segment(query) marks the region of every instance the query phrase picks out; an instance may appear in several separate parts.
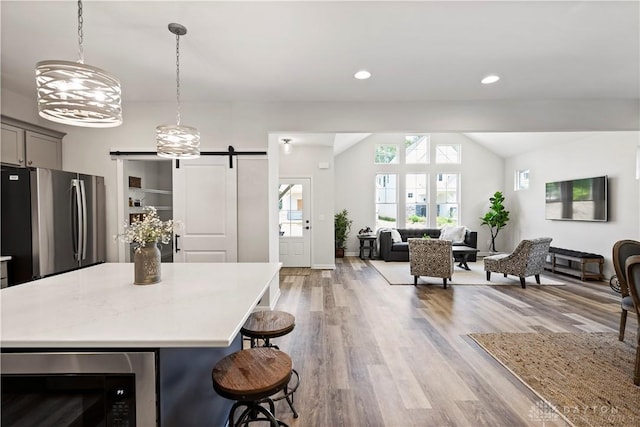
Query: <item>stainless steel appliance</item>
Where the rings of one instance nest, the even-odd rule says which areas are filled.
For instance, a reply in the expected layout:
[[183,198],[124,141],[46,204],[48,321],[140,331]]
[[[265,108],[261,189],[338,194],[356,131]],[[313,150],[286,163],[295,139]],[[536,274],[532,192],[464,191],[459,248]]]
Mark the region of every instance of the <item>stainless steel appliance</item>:
[[9,286],[103,262],[106,257],[106,222],[104,177],[39,168],[32,169],[1,166],[2,187],[1,192],[1,254],[13,256],[7,278]]
[[0,360],[2,368],[1,385],[1,426],[96,426],[113,427],[156,426],[158,422],[155,381],[156,373],[156,358],[154,352],[94,352],[22,353],[1,353]]

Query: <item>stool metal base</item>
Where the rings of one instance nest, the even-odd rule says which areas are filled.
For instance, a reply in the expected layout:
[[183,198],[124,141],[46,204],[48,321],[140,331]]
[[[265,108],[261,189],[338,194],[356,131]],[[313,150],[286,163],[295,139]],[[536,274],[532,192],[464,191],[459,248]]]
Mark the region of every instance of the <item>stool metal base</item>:
[[[293,386],[289,387],[289,384],[286,385],[282,391],[282,394],[274,397],[272,396],[268,399],[274,402],[285,399],[293,413],[293,417],[296,418],[299,416],[296,409],[295,409],[293,400],[295,391],[297,390],[300,384],[300,378],[298,372],[294,369],[292,369],[292,379],[295,374],[295,378]],[[259,402],[263,403],[266,399]]]
[[[236,401],[232,407],[229,416],[228,427],[237,427],[246,426],[253,422],[268,421],[271,427],[288,427],[287,424],[275,418],[274,413],[275,412],[273,399],[266,398],[259,401]],[[244,409],[236,421],[235,413],[238,409],[244,407]],[[264,407],[259,403],[269,403],[269,409]]]

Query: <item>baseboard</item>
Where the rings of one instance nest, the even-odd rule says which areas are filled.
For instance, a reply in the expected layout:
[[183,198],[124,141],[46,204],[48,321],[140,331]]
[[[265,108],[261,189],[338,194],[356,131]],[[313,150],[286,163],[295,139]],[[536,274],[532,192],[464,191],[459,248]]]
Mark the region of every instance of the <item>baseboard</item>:
[[335,264],[315,264],[311,266],[311,269],[330,270],[335,270],[336,268]]

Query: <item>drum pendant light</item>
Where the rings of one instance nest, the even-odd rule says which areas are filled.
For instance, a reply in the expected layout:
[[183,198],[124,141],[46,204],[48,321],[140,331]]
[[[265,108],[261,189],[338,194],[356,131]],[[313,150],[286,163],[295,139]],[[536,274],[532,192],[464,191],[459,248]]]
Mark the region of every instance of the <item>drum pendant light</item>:
[[48,120],[69,125],[88,127],[113,127],[122,125],[121,89],[119,80],[108,72],[84,63],[83,42],[83,30],[82,1],[78,0],[78,39],[79,49],[77,62],[58,60],[49,60],[41,61],[36,64],[36,78],[38,110],[40,116]]
[[176,35],[176,79],[177,121],[177,125],[160,125],[156,127],[157,154],[162,157],[182,159],[189,158],[196,158],[200,156],[200,135],[197,129],[187,126],[181,126],[180,99],[180,84],[179,61],[179,40],[181,35],[185,35],[187,31],[186,27],[176,23],[170,23],[168,26],[169,31]]

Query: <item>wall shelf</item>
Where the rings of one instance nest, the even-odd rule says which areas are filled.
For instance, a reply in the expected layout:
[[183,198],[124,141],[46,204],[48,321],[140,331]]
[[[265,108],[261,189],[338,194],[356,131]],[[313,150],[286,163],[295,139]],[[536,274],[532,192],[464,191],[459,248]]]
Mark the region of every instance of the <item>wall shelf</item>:
[[147,188],[129,187],[129,190],[143,193],[171,195],[173,191],[169,190],[163,190]]

